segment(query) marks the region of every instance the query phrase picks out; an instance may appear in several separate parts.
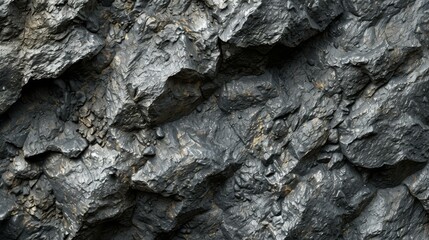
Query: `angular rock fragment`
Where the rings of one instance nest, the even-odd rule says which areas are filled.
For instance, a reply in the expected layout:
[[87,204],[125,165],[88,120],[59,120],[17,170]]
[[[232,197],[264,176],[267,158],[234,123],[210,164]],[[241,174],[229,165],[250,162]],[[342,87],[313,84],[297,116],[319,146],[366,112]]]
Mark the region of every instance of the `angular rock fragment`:
[[[219,174],[238,164],[239,160],[234,157],[242,151],[242,144],[229,126],[224,124],[217,125],[218,121],[223,121],[219,112],[211,113],[218,118],[205,118],[209,113],[192,118],[186,117],[172,125],[168,124],[162,127],[169,137],[167,141],[164,141],[157,144],[157,154],[132,176],[132,181],[134,188],[143,191],[157,193],[163,196],[175,196],[186,197],[208,178]],[[193,129],[193,126],[199,126],[198,129]],[[192,174],[188,175],[191,170]]]
[[[195,12],[190,7],[183,10],[183,16],[189,14],[189,18],[181,19],[174,15],[169,16],[164,13],[154,16],[143,14],[137,20],[138,24],[134,25],[130,30],[120,52],[115,57],[113,63],[115,81],[119,81],[119,85],[127,86],[128,89],[118,89],[111,94],[113,99],[109,100],[118,103],[111,107],[112,119],[126,110],[125,104],[135,103],[146,120],[151,123],[159,123],[174,119],[184,113],[188,113],[200,102],[202,97],[200,87],[203,83],[206,76],[213,76],[219,56],[219,51],[216,45],[217,41],[212,24],[208,18],[207,13],[199,10]],[[193,22],[192,17],[201,14],[200,22]],[[142,30],[147,36],[141,36]],[[173,19],[169,23],[168,18]]]
[[220,37],[224,42],[231,42],[241,47],[262,45],[266,44],[269,45],[280,42],[288,46],[295,46],[318,32],[323,30],[332,20],[342,12],[341,4],[335,1],[326,0],[314,2],[310,1],[297,2],[291,1],[256,1],[248,2],[232,1],[227,3],[228,11],[219,11],[218,16],[224,21],[222,31]]
[[[70,21],[77,17],[78,13],[88,2],[88,0],[76,1],[63,4],[58,4],[54,1],[35,1],[31,2],[18,0],[19,1],[6,1],[1,3],[0,8],[0,19],[2,19],[2,26],[0,34],[0,57],[3,61],[0,65],[0,71],[4,73],[0,79],[0,90],[2,93],[0,99],[0,113],[2,113],[12,105],[17,99],[23,86],[31,79],[40,79],[57,77],[73,64],[84,58],[92,56],[100,50],[103,45],[103,40],[97,36],[88,32],[86,29],[78,28],[69,28]],[[24,17],[28,13],[28,18]]]
[[312,151],[324,145],[328,138],[329,134],[326,121],[316,118],[305,123],[296,131],[292,134],[291,139],[291,147],[297,157],[300,159],[304,157]]
[[[1,63],[0,78],[0,113],[4,113],[18,98],[20,95],[23,75],[21,73],[10,68],[11,61],[6,61],[6,59],[2,58],[4,62]],[[17,50],[8,49],[8,47],[4,47],[0,45],[1,52],[7,52],[7,54],[17,54]]]
[[241,78],[238,80],[230,82],[225,84],[220,95],[218,104],[221,109],[228,112],[246,109],[251,106],[257,105],[277,96],[276,85],[272,79],[271,73],[268,73],[263,75],[255,77],[251,76]]
[[406,179],[405,178],[404,183],[408,188],[411,194],[420,201],[423,207],[426,211],[429,211],[429,189],[427,189],[427,185],[429,181],[429,176],[428,174],[429,168],[427,164],[425,168],[424,168],[420,171],[410,176]]
[[39,165],[30,163],[26,161],[23,155],[24,154],[19,154],[19,155],[13,158],[13,161],[11,165],[11,169],[12,171],[17,177],[27,179],[34,179],[39,176],[42,172],[42,171]]
[[90,33],[85,29],[79,29],[79,28],[70,32],[62,42],[48,42],[44,45],[34,48],[30,48],[22,53],[22,58],[25,62],[25,66],[23,70],[24,71],[25,81],[32,79],[53,78],[57,77],[75,62],[89,56],[93,55],[99,51],[103,45],[102,39]]
[[[225,228],[224,234],[232,238],[242,238],[250,233],[259,238],[288,239],[295,239],[299,236],[304,239],[319,238],[341,238],[341,232],[337,231],[338,227],[344,224],[343,219],[359,213],[360,209],[367,205],[373,194],[371,189],[363,186],[358,189],[349,187],[362,182],[360,176],[348,166],[343,166],[342,168],[329,173],[321,169],[316,170],[298,181],[285,181],[283,187],[279,186],[270,191],[262,192],[258,191],[255,185],[250,184],[248,189],[249,199],[240,202],[226,201],[224,212],[223,228]],[[325,216],[324,221],[319,221],[318,216]],[[223,199],[229,196],[223,194]],[[338,179],[334,182],[330,179]]]
[[76,125],[70,122],[63,123],[53,115],[47,115],[40,119],[39,119],[28,135],[23,147],[24,157],[28,158],[47,152],[61,152],[66,156],[72,158],[79,156],[88,146],[87,141],[78,134]]
[[[378,190],[375,197],[364,211],[352,222],[345,232],[343,237],[350,239],[364,239],[376,236],[384,239],[401,238],[410,238],[423,239],[428,236],[427,221],[427,214],[422,207],[409,193],[405,186],[400,186],[390,189],[384,189]],[[381,217],[384,221],[379,221]]]
[[369,168],[380,167],[384,165],[393,165],[401,161],[408,160],[418,162],[427,162],[426,149],[428,148],[424,143],[429,136],[426,125],[426,117],[428,114],[424,106],[426,105],[425,94],[427,90],[427,78],[419,79],[396,78],[391,80],[388,84],[377,91],[372,97],[359,100],[355,103],[351,111],[350,115],[341,126],[340,131],[340,142],[346,157],[353,163],[359,166]]
[[92,146],[89,150],[78,159],[72,160],[61,155],[54,155],[47,159],[43,167],[48,179],[52,186],[54,195],[58,206],[62,209],[65,217],[62,222],[63,228],[69,232],[72,236],[85,233],[87,224],[96,224],[108,219],[116,217],[133,205],[130,198],[122,198],[128,190],[126,182],[122,179],[126,176],[116,177],[112,177],[110,173],[110,168],[118,168],[118,175],[122,171],[122,167],[117,165],[118,157],[118,152],[96,146]]
[[14,208],[14,199],[4,191],[0,191],[0,214],[0,226],[4,220],[5,221],[9,216],[10,216],[12,211]]

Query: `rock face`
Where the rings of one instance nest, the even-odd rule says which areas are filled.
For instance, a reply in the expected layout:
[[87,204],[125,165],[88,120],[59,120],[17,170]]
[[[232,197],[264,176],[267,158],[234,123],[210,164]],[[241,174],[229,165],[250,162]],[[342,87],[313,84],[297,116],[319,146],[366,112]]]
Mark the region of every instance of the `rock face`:
[[214,239],[429,239],[429,15],[429,2],[424,0],[337,1],[329,0],[254,0],[250,1],[232,0],[2,0],[0,7],[0,239]]

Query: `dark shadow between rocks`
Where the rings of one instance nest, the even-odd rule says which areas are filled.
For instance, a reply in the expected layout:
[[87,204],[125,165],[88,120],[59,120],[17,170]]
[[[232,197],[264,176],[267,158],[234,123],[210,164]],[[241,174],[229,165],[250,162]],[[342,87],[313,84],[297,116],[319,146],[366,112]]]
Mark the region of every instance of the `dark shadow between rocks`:
[[161,95],[157,97],[148,109],[147,118],[148,116],[148,122],[155,124],[171,121],[187,115],[202,102],[203,96],[201,88],[206,80],[204,76],[197,72],[190,69],[183,69],[175,75],[168,78],[164,91]]
[[357,170],[365,176],[367,181],[373,185],[378,188],[391,188],[400,185],[404,179],[425,167],[427,163],[416,162],[408,160],[402,161],[394,165],[385,165],[381,167],[377,168],[369,169],[367,168],[357,167]]
[[[96,240],[113,239],[118,239],[117,236],[126,233],[129,228],[132,227],[132,215],[135,208],[129,208],[118,217],[113,219],[109,219],[105,221],[99,222],[93,225],[88,225],[82,233],[75,238],[78,240],[83,240],[92,239]],[[129,236],[123,236],[126,237],[131,237]]]
[[204,212],[208,211],[207,209],[199,208],[181,215],[177,218],[177,223],[181,223],[175,227],[172,231],[164,233],[160,233],[155,239],[156,240],[171,240],[175,238],[180,232],[182,228],[186,225],[186,223],[190,221],[196,216],[204,213]]

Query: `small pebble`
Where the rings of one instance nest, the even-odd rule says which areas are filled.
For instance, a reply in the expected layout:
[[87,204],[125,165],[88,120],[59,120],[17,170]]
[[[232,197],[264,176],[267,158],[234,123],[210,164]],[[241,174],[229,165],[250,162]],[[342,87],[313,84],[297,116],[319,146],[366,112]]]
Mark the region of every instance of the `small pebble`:
[[143,152],[144,157],[145,156],[152,157],[156,155],[155,150],[156,149],[152,146],[149,146],[145,148]]
[[155,130],[156,138],[161,139],[163,139],[165,136],[165,134],[162,128],[161,127],[157,127]]

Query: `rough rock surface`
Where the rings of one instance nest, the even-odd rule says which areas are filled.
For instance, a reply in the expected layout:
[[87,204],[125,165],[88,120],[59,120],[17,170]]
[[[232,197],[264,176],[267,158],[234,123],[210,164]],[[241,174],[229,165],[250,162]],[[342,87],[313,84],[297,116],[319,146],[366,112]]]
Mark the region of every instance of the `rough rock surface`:
[[429,32],[429,2],[425,0],[301,0],[27,0],[1,0],[0,5],[0,239],[199,239],[429,239]]

